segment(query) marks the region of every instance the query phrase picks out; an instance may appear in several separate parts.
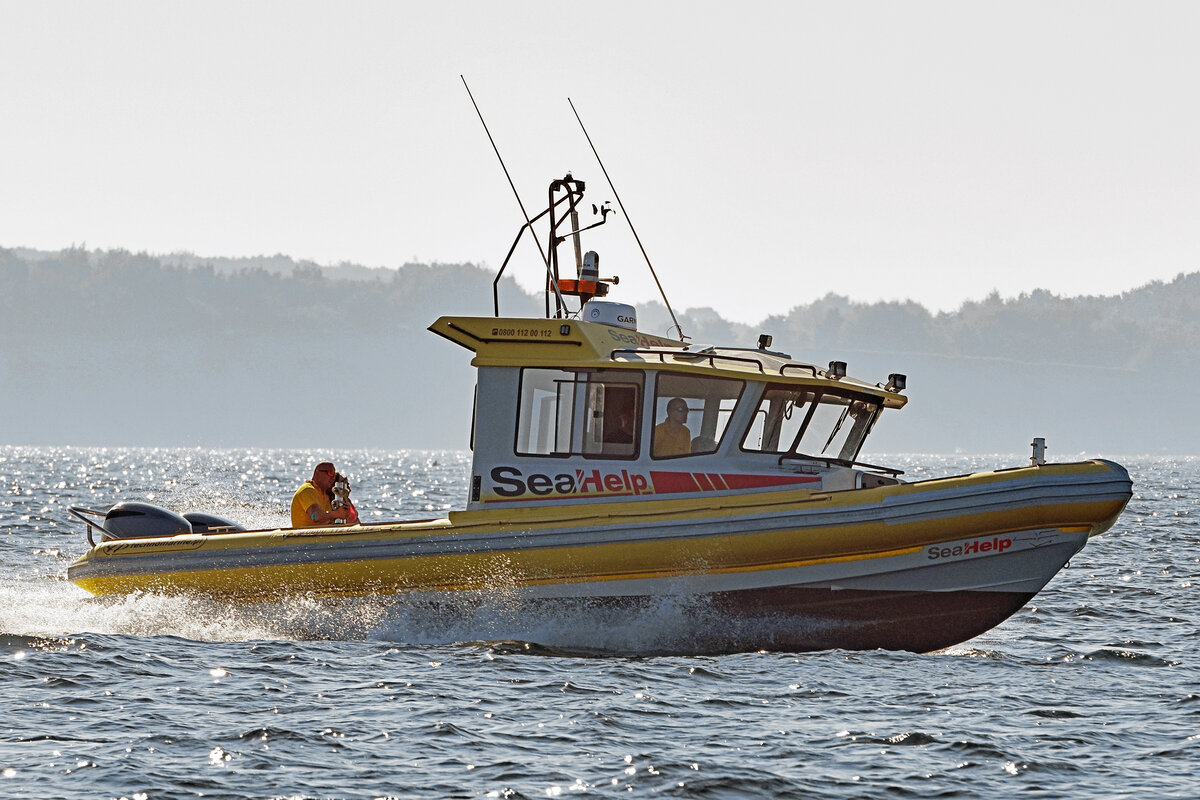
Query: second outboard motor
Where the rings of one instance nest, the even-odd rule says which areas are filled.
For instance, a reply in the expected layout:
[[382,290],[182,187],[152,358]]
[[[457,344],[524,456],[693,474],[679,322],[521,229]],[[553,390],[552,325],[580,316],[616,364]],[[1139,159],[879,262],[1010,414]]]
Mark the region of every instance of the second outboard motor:
[[191,524],[193,532],[198,533],[236,531],[243,531],[245,528],[231,521],[215,515],[204,512],[188,512],[182,516]]
[[105,515],[103,526],[105,540],[156,537],[166,537],[193,533],[192,524],[184,517],[166,509],[143,502],[131,501],[122,501],[113,506]]

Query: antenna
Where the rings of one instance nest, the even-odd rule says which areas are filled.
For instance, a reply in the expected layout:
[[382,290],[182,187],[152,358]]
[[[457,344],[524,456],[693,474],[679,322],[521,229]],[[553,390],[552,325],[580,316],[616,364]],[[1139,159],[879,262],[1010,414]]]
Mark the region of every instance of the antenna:
[[[524,217],[526,221],[526,225],[532,232],[533,224],[516,189],[510,174],[500,154],[488,127],[463,75],[459,75],[475,109],[487,136],[500,163]],[[560,304],[563,303],[563,299],[553,275],[548,255],[542,250],[540,241],[533,235],[535,243],[546,267],[548,279],[554,290]],[[497,307],[497,316],[499,315]]]
[[568,96],[568,101],[602,170],[637,243],[653,277],[673,322],[674,329],[678,331],[682,341],[687,339],[680,326],[642,243],[611,179],[571,99]]

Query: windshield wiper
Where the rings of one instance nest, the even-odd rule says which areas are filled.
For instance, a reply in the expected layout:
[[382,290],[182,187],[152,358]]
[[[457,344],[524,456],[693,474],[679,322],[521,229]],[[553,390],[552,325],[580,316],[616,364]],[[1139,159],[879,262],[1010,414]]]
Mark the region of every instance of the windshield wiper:
[[831,466],[856,467],[893,475],[901,475],[905,474],[903,470],[873,464],[866,462],[823,456],[814,456],[796,452],[790,452],[779,455],[778,463],[782,464],[784,459],[803,459],[825,463]]
[[827,449],[837,435],[850,411],[851,406],[847,405],[840,416],[824,446],[822,448],[820,452],[824,454]]

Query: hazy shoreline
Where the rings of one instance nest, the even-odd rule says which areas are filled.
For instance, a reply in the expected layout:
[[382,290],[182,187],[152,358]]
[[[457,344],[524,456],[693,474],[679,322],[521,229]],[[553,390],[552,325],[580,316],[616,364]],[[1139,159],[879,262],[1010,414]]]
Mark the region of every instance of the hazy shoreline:
[[[470,264],[407,264],[392,271],[346,265],[324,268],[282,257],[224,260],[219,268],[205,260],[76,248],[52,253],[0,248],[0,275],[8,288],[0,300],[6,332],[0,347],[0,442],[20,445],[278,447],[465,449],[468,445],[473,377],[469,353],[424,331],[441,314],[492,314],[492,272]],[[916,303],[860,303],[832,295],[751,326],[725,321],[713,308],[684,309],[679,320],[692,341],[752,345],[759,331],[773,334],[776,348],[813,363],[844,359],[855,377],[881,380],[890,372],[908,373],[910,404],[902,413],[885,415],[871,441],[872,452],[1022,452],[1032,436],[1045,436],[1053,453],[1200,453],[1200,422],[1172,410],[1200,389],[1200,272],[1110,297],[1062,298],[1040,291],[1007,300],[995,295],[950,313],[932,313]],[[505,316],[540,315],[542,303],[506,279],[501,284],[501,311]],[[639,306],[639,328],[654,333],[671,324],[661,304]]]

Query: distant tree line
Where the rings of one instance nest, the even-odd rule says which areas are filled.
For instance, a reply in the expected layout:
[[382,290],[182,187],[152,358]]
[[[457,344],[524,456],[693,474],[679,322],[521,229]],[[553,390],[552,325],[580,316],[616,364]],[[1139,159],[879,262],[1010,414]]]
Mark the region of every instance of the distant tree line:
[[[1174,365],[1195,364],[1200,357],[1200,272],[1182,275],[1167,283],[1156,281],[1116,296],[1059,297],[1042,289],[1005,300],[994,292],[981,301],[966,301],[957,311],[934,313],[913,301],[864,303],[831,294],[750,327],[724,321],[713,309],[691,309],[680,315],[680,324],[693,340],[710,342],[755,341],[759,332],[772,333],[777,343],[792,350],[793,356],[820,361],[820,355],[864,351],[1005,359],[1017,361],[1126,368],[1136,368],[1150,361]],[[640,310],[641,319],[659,333],[671,324],[664,308],[655,302]]]
[[[423,330],[441,314],[492,314],[492,272],[471,264],[406,264],[393,270],[345,264],[330,268],[281,256],[237,259],[90,250],[81,247],[52,252],[0,248],[0,403],[0,444],[146,444],[466,447],[473,379],[468,353]],[[893,371],[910,373],[912,403],[903,420],[885,420],[874,440],[889,450],[1015,449],[1030,435],[1059,435],[1065,446],[1145,451],[1200,452],[1200,426],[1190,417],[1149,411],[1158,399],[1196,396],[1200,363],[1200,272],[1113,296],[1064,298],[1040,291],[1005,300],[995,294],[949,313],[932,313],[915,302],[860,303],[833,294],[749,326],[728,322],[711,308],[687,309],[679,322],[692,341],[752,346],[760,332],[773,334],[776,348],[814,363],[846,359],[853,375],[877,381]],[[543,302],[506,279],[500,283],[502,313],[513,316],[540,315]],[[641,329],[666,335],[671,323],[662,305],[648,302],[639,308]]]

